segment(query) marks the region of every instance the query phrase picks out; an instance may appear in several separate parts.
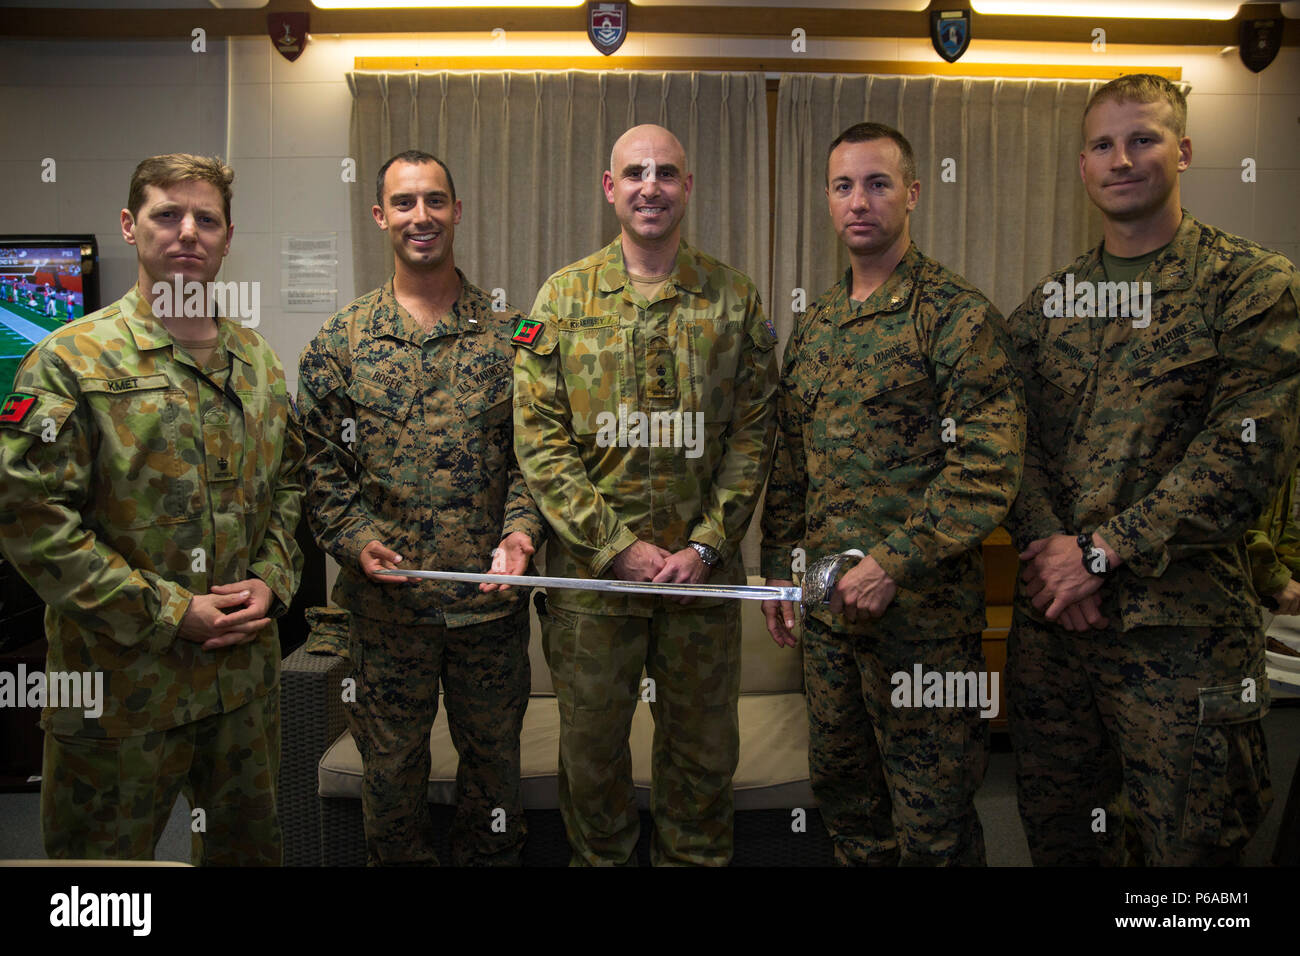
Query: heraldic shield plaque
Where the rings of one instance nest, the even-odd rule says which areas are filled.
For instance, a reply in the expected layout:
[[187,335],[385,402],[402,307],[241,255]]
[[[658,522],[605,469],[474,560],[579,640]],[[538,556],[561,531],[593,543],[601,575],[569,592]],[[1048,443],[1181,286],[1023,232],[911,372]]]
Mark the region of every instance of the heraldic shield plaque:
[[953,63],[967,51],[971,38],[971,10],[965,9],[948,11],[936,10],[931,12],[931,40],[936,51],[946,62]]
[[1243,20],[1240,26],[1239,41],[1239,54],[1245,66],[1253,72],[1259,73],[1272,62],[1280,50],[1283,28],[1282,18],[1268,19]]
[[587,5],[588,19],[588,36],[594,46],[604,55],[610,55],[620,48],[627,36],[628,28],[628,2],[599,2],[592,0]]
[[275,49],[291,63],[300,57],[306,46],[309,27],[309,14],[305,12],[295,13],[271,13],[267,15],[268,33]]

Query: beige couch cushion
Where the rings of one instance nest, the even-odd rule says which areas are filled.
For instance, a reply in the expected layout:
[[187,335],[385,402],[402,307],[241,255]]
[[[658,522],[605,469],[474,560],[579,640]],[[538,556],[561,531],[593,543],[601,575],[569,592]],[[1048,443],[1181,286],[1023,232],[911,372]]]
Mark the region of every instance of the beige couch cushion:
[[[737,810],[816,806],[808,783],[806,702],[802,694],[743,695],[739,702],[741,753],[734,781]],[[524,805],[532,810],[558,807],[557,770],[559,734],[558,706],[554,697],[533,697],[526,712],[521,740],[521,776]],[[326,753],[319,765],[319,792],[322,797],[360,799],[361,759],[351,735],[345,733]],[[442,804],[454,804],[456,757],[444,712],[440,709],[430,740],[433,757],[428,800]],[[653,722],[648,702],[637,704],[631,734],[634,782],[639,806],[648,809]]]

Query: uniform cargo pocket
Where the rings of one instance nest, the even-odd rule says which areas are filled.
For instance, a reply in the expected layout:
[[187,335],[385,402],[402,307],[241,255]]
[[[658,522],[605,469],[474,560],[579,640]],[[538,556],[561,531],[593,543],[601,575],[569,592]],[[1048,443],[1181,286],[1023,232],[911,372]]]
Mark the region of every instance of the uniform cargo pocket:
[[[1244,689],[1239,683],[1200,690],[1200,715],[1195,734],[1181,832],[1182,839],[1192,843],[1225,847],[1243,844],[1258,828],[1271,802],[1271,792],[1262,727],[1262,700],[1242,701]],[[1256,682],[1257,686],[1264,684],[1262,675]]]

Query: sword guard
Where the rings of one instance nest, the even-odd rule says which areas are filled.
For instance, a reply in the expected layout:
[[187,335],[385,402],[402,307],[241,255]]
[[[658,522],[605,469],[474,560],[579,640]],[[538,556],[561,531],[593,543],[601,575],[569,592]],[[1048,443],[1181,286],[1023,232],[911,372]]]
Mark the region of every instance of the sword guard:
[[850,557],[862,558],[866,556],[859,549],[850,549],[843,552],[823,557],[813,562],[804,572],[802,592],[803,598],[800,607],[802,613],[803,605],[814,605],[829,606],[833,594],[844,565]]

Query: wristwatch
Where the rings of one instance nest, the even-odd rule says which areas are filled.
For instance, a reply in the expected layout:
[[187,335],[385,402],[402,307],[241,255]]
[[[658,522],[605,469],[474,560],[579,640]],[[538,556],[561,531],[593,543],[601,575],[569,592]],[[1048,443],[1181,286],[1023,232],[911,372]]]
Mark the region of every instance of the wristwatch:
[[1106,562],[1103,556],[1101,571],[1094,569],[1092,561],[1093,553],[1101,550],[1092,544],[1092,535],[1085,532],[1080,532],[1076,540],[1082,552],[1082,563],[1086,571],[1091,575],[1100,576],[1106,571]]
[[697,552],[705,566],[711,568],[715,566],[720,559],[720,553],[715,549],[707,545],[694,541],[690,541],[688,546]]

